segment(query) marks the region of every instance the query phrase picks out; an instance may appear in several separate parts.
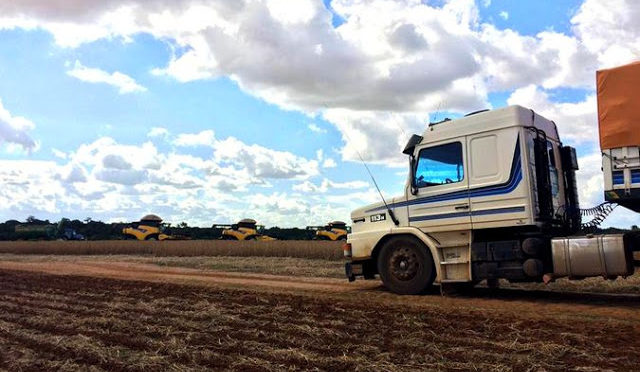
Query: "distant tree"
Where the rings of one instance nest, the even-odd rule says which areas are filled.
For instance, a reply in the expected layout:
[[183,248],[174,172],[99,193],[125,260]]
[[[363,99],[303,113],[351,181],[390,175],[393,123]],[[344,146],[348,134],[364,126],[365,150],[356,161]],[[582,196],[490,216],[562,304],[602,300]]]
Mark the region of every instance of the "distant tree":
[[631,228],[631,230],[635,231],[640,230],[640,227],[639,229],[638,225],[632,225]]
[[187,223],[183,221],[183,222],[178,223],[176,226],[178,228],[187,228],[189,227]]

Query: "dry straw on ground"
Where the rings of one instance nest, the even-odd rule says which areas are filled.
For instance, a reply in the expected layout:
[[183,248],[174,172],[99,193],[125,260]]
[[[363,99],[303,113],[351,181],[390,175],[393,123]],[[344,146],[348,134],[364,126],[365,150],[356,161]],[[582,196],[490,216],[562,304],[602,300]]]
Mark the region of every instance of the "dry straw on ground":
[[251,256],[264,257],[287,257],[310,258],[334,260],[342,259],[343,255],[341,247],[344,242],[316,241],[270,241],[266,242],[254,241],[193,240],[179,241],[142,241],[116,240],[114,241],[10,241],[0,242],[0,253],[23,254],[87,255],[127,254],[132,255],[178,256],[186,257],[195,256],[228,256],[247,257]]

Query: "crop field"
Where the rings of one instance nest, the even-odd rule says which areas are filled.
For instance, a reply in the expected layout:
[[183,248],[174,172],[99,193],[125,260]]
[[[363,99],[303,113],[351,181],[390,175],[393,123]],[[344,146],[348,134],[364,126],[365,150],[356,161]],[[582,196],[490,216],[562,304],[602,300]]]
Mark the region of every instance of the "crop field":
[[148,241],[121,240],[106,240],[102,241],[0,241],[0,253],[21,254],[82,255],[115,255],[119,254],[138,255],[171,256],[236,256],[269,257],[294,257],[324,259],[339,259],[343,258],[342,246],[345,242],[321,241],[237,241],[215,240]]
[[[470,294],[441,297],[438,291],[422,296],[395,296],[385,291],[378,281],[358,281],[351,283],[333,277],[341,261],[243,257],[30,256],[4,255],[0,259],[0,343],[0,368],[7,370],[229,370],[279,371],[284,370],[413,370],[566,371],[638,370],[640,363],[640,295],[608,293],[608,286],[597,287],[604,293],[568,294],[557,288],[549,290],[505,288],[494,292],[482,287]],[[280,259],[296,265],[315,263],[310,271],[274,274],[283,268],[268,262]],[[253,262],[253,270],[233,269]]]

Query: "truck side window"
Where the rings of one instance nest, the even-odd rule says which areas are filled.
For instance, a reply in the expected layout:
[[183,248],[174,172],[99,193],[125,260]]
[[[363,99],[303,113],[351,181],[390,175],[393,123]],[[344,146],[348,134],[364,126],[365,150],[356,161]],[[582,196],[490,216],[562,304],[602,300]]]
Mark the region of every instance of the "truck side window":
[[462,181],[464,177],[462,145],[459,141],[451,143],[422,149],[419,153],[418,161],[415,174],[415,182],[417,187],[420,188],[446,184],[456,183]]

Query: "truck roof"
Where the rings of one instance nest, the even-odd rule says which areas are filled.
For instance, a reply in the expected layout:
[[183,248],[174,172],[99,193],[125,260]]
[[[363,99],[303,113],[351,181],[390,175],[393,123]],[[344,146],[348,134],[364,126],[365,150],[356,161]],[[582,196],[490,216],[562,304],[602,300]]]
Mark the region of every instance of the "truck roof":
[[498,109],[479,112],[460,118],[430,124],[423,134],[424,139],[421,143],[429,143],[467,135],[469,135],[511,127],[520,127],[533,126],[544,131],[549,139],[560,141],[555,123],[534,112],[533,110],[518,105],[514,105]]

